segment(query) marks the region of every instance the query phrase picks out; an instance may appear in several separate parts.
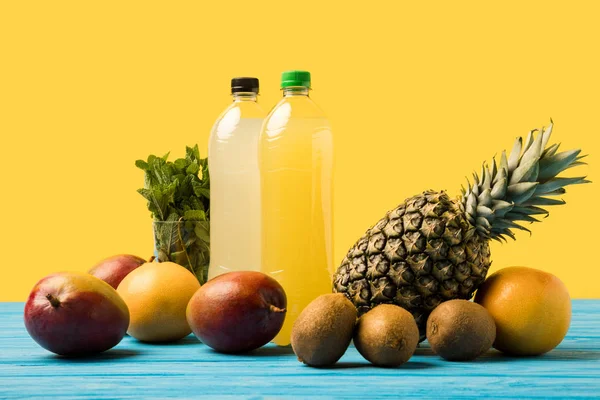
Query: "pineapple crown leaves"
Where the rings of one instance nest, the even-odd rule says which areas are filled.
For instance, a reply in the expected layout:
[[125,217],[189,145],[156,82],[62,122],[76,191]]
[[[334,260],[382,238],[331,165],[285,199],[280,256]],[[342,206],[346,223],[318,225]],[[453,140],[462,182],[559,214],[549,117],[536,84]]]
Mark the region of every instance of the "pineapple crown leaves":
[[565,204],[564,200],[553,198],[566,193],[565,186],[590,182],[583,177],[557,177],[561,173],[570,168],[587,164],[581,160],[586,156],[581,154],[581,149],[558,152],[559,144],[548,145],[553,126],[552,119],[550,125],[540,130],[532,130],[525,139],[517,138],[509,155],[503,150],[499,163],[494,156],[491,164],[484,163],[480,174],[473,173],[473,184],[467,177],[467,187],[462,188],[462,205],[468,221],[479,235],[487,239],[506,240],[506,236],[515,239],[513,230],[531,231],[518,222],[539,222],[538,216],[547,216],[549,212],[542,207]]

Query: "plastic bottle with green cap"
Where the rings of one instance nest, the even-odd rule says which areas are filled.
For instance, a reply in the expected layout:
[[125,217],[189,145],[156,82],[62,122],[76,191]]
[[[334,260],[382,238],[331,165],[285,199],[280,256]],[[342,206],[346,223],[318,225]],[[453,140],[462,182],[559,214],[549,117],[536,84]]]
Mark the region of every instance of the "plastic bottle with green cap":
[[231,79],[232,101],[215,122],[209,140],[209,167],[211,178],[210,223],[211,254],[208,279],[212,278],[223,273],[235,271],[260,269],[260,178],[258,164],[258,140],[265,113],[257,101],[259,82],[257,78],[249,77],[240,77]]
[[292,70],[284,72],[281,77],[282,98],[267,116],[262,127],[259,142],[259,161],[261,181],[262,233],[261,271],[277,279],[286,291],[287,299],[287,313],[283,328],[274,340],[277,345],[289,345],[292,325],[301,311],[319,295],[331,292],[333,268],[333,225],[332,216],[333,164],[333,140],[330,125],[324,113],[309,96],[311,88],[311,74],[307,71]]
[[288,87],[305,87],[309,89],[311,88],[311,76],[309,71],[303,71],[293,70],[291,71],[287,71],[282,73],[281,84],[281,88],[284,89]]

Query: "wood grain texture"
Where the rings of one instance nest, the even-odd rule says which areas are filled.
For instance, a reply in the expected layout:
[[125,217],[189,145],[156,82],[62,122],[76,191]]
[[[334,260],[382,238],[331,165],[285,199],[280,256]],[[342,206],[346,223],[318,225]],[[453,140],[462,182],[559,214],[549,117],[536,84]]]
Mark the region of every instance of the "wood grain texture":
[[153,345],[140,343],[128,336],[117,347],[98,356],[82,359],[66,359],[55,356],[39,347],[26,333],[22,319],[23,303],[0,303],[0,398],[47,398],[134,399],[196,398],[203,396],[210,398],[369,398],[589,398],[600,396],[600,300],[574,300],[573,305],[573,320],[567,337],[557,349],[541,357],[529,358],[509,358],[493,350],[474,362],[446,362],[433,354],[425,343],[406,365],[393,369],[373,368],[351,347],[335,368],[317,370],[298,363],[290,349],[267,346],[250,354],[234,356],[218,354],[191,336],[171,345]]

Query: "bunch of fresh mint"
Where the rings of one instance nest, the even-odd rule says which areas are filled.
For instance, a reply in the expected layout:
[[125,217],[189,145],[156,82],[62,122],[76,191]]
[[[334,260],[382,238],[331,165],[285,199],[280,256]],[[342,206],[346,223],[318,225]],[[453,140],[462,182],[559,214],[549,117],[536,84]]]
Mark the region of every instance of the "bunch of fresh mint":
[[168,161],[169,153],[161,157],[150,155],[146,161],[138,160],[134,164],[145,172],[144,188],[137,190],[147,201],[154,223],[155,252],[159,262],[170,261],[188,268],[198,279],[201,284],[207,281],[210,252],[209,217],[210,182],[207,159],[201,159],[197,145],[192,148],[186,146],[186,156],[173,162]]

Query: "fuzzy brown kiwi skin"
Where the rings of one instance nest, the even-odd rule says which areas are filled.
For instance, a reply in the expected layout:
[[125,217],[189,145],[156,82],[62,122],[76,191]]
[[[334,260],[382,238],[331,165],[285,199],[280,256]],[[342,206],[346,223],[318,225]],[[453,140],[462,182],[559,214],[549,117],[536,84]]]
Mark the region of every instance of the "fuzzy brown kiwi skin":
[[486,309],[480,305],[466,300],[450,300],[439,305],[428,317],[426,331],[428,341],[434,353],[449,361],[468,361],[476,359],[490,349],[495,339],[496,333],[496,327],[493,319]]
[[354,335],[354,343],[360,354],[374,365],[382,367],[397,367],[407,362],[416,350],[419,340],[419,330],[414,318],[409,312],[399,306],[388,304],[383,304],[375,307],[359,318]]
[[351,341],[357,317],[356,307],[341,293],[320,295],[304,309],[294,323],[291,335],[291,345],[299,361],[314,367],[323,367],[335,364],[343,355],[347,349]]

